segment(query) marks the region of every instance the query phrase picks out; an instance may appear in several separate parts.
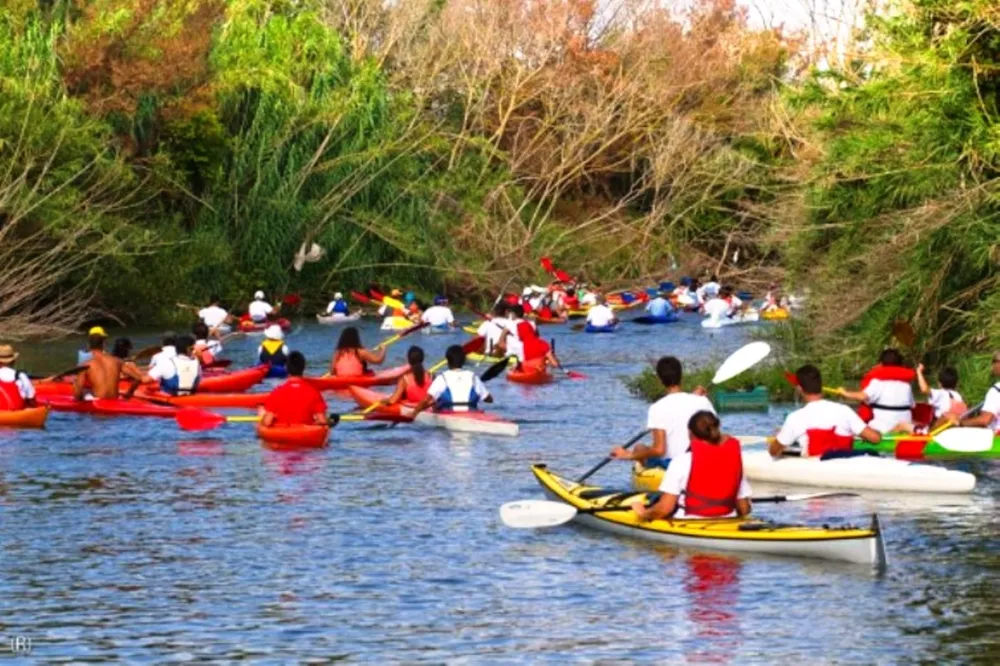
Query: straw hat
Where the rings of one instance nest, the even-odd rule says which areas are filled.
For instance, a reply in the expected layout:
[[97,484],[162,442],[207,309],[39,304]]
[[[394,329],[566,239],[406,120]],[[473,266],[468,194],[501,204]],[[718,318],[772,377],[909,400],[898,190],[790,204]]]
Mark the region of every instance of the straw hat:
[[276,340],[283,340],[283,332],[280,326],[276,324],[272,324],[266,328],[264,332],[264,336],[269,339]]
[[0,363],[12,363],[18,359],[19,355],[11,345],[0,345]]

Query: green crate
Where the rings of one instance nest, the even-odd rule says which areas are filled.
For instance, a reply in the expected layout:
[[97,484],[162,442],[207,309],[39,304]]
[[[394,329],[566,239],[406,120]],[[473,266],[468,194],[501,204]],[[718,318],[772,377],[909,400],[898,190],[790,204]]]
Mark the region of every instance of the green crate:
[[748,411],[757,410],[766,411],[769,407],[769,389],[765,386],[758,386],[750,390],[741,390],[731,391],[717,390],[712,392],[712,400],[718,411]]

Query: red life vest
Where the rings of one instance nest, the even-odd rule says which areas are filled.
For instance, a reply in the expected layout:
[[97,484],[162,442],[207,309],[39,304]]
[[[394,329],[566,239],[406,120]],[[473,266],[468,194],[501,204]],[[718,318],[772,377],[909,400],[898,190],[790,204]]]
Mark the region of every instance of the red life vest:
[[0,381],[0,411],[17,411],[25,408],[25,402],[16,383],[10,382]]
[[[909,383],[915,380],[916,376],[915,370],[901,366],[886,366],[878,364],[862,377],[860,386],[863,391],[874,379],[882,380],[899,381]],[[871,421],[874,416],[871,405],[865,404],[860,404],[857,409],[859,416],[866,422]]]
[[691,437],[690,448],[692,459],[691,470],[687,486],[684,511],[688,515],[706,517],[716,517],[725,516],[735,510],[738,491],[743,478],[742,454],[739,441],[732,437],[717,446]]
[[522,299],[522,304],[523,310],[526,315],[533,311],[533,309],[530,303],[530,300],[526,298]]
[[428,395],[428,391],[432,383],[432,379],[429,373],[424,372],[424,384],[417,384],[415,377],[411,371],[404,376],[405,392],[404,397],[405,401],[414,403],[422,401]]
[[807,429],[808,443],[808,452],[809,456],[819,456],[829,451],[848,450],[852,450],[854,438],[849,435],[840,435],[836,433],[835,428],[827,429]]
[[545,357],[551,348],[548,343],[541,339],[534,327],[530,322],[522,321],[517,326],[517,334],[523,346],[525,362],[526,361]]

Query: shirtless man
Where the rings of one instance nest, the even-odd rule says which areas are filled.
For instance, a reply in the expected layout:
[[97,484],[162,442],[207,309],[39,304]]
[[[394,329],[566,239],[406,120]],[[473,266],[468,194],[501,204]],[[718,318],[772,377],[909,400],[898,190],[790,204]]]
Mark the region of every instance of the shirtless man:
[[74,397],[78,400],[87,399],[88,393],[94,398],[114,400],[119,398],[119,377],[124,376],[138,382],[150,382],[149,378],[142,375],[135,366],[131,364],[125,365],[122,359],[110,354],[106,354],[104,350],[105,337],[97,335],[91,335],[88,339],[88,348],[92,356],[85,371],[77,375],[74,381]]

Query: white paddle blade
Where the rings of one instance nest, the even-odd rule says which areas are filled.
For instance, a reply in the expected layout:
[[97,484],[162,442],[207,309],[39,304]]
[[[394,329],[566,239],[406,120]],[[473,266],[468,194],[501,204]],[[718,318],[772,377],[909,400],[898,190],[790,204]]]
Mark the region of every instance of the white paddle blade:
[[500,508],[500,515],[502,520],[508,527],[524,529],[551,527],[569,522],[577,513],[576,509],[563,503],[540,500],[522,500],[504,504]]
[[934,437],[934,441],[946,450],[962,453],[979,453],[991,450],[994,444],[994,434],[990,428],[953,427],[943,431]]
[[748,344],[731,354],[718,369],[712,381],[713,384],[720,384],[740,374],[758,363],[770,354],[771,348],[767,342],[757,341]]

